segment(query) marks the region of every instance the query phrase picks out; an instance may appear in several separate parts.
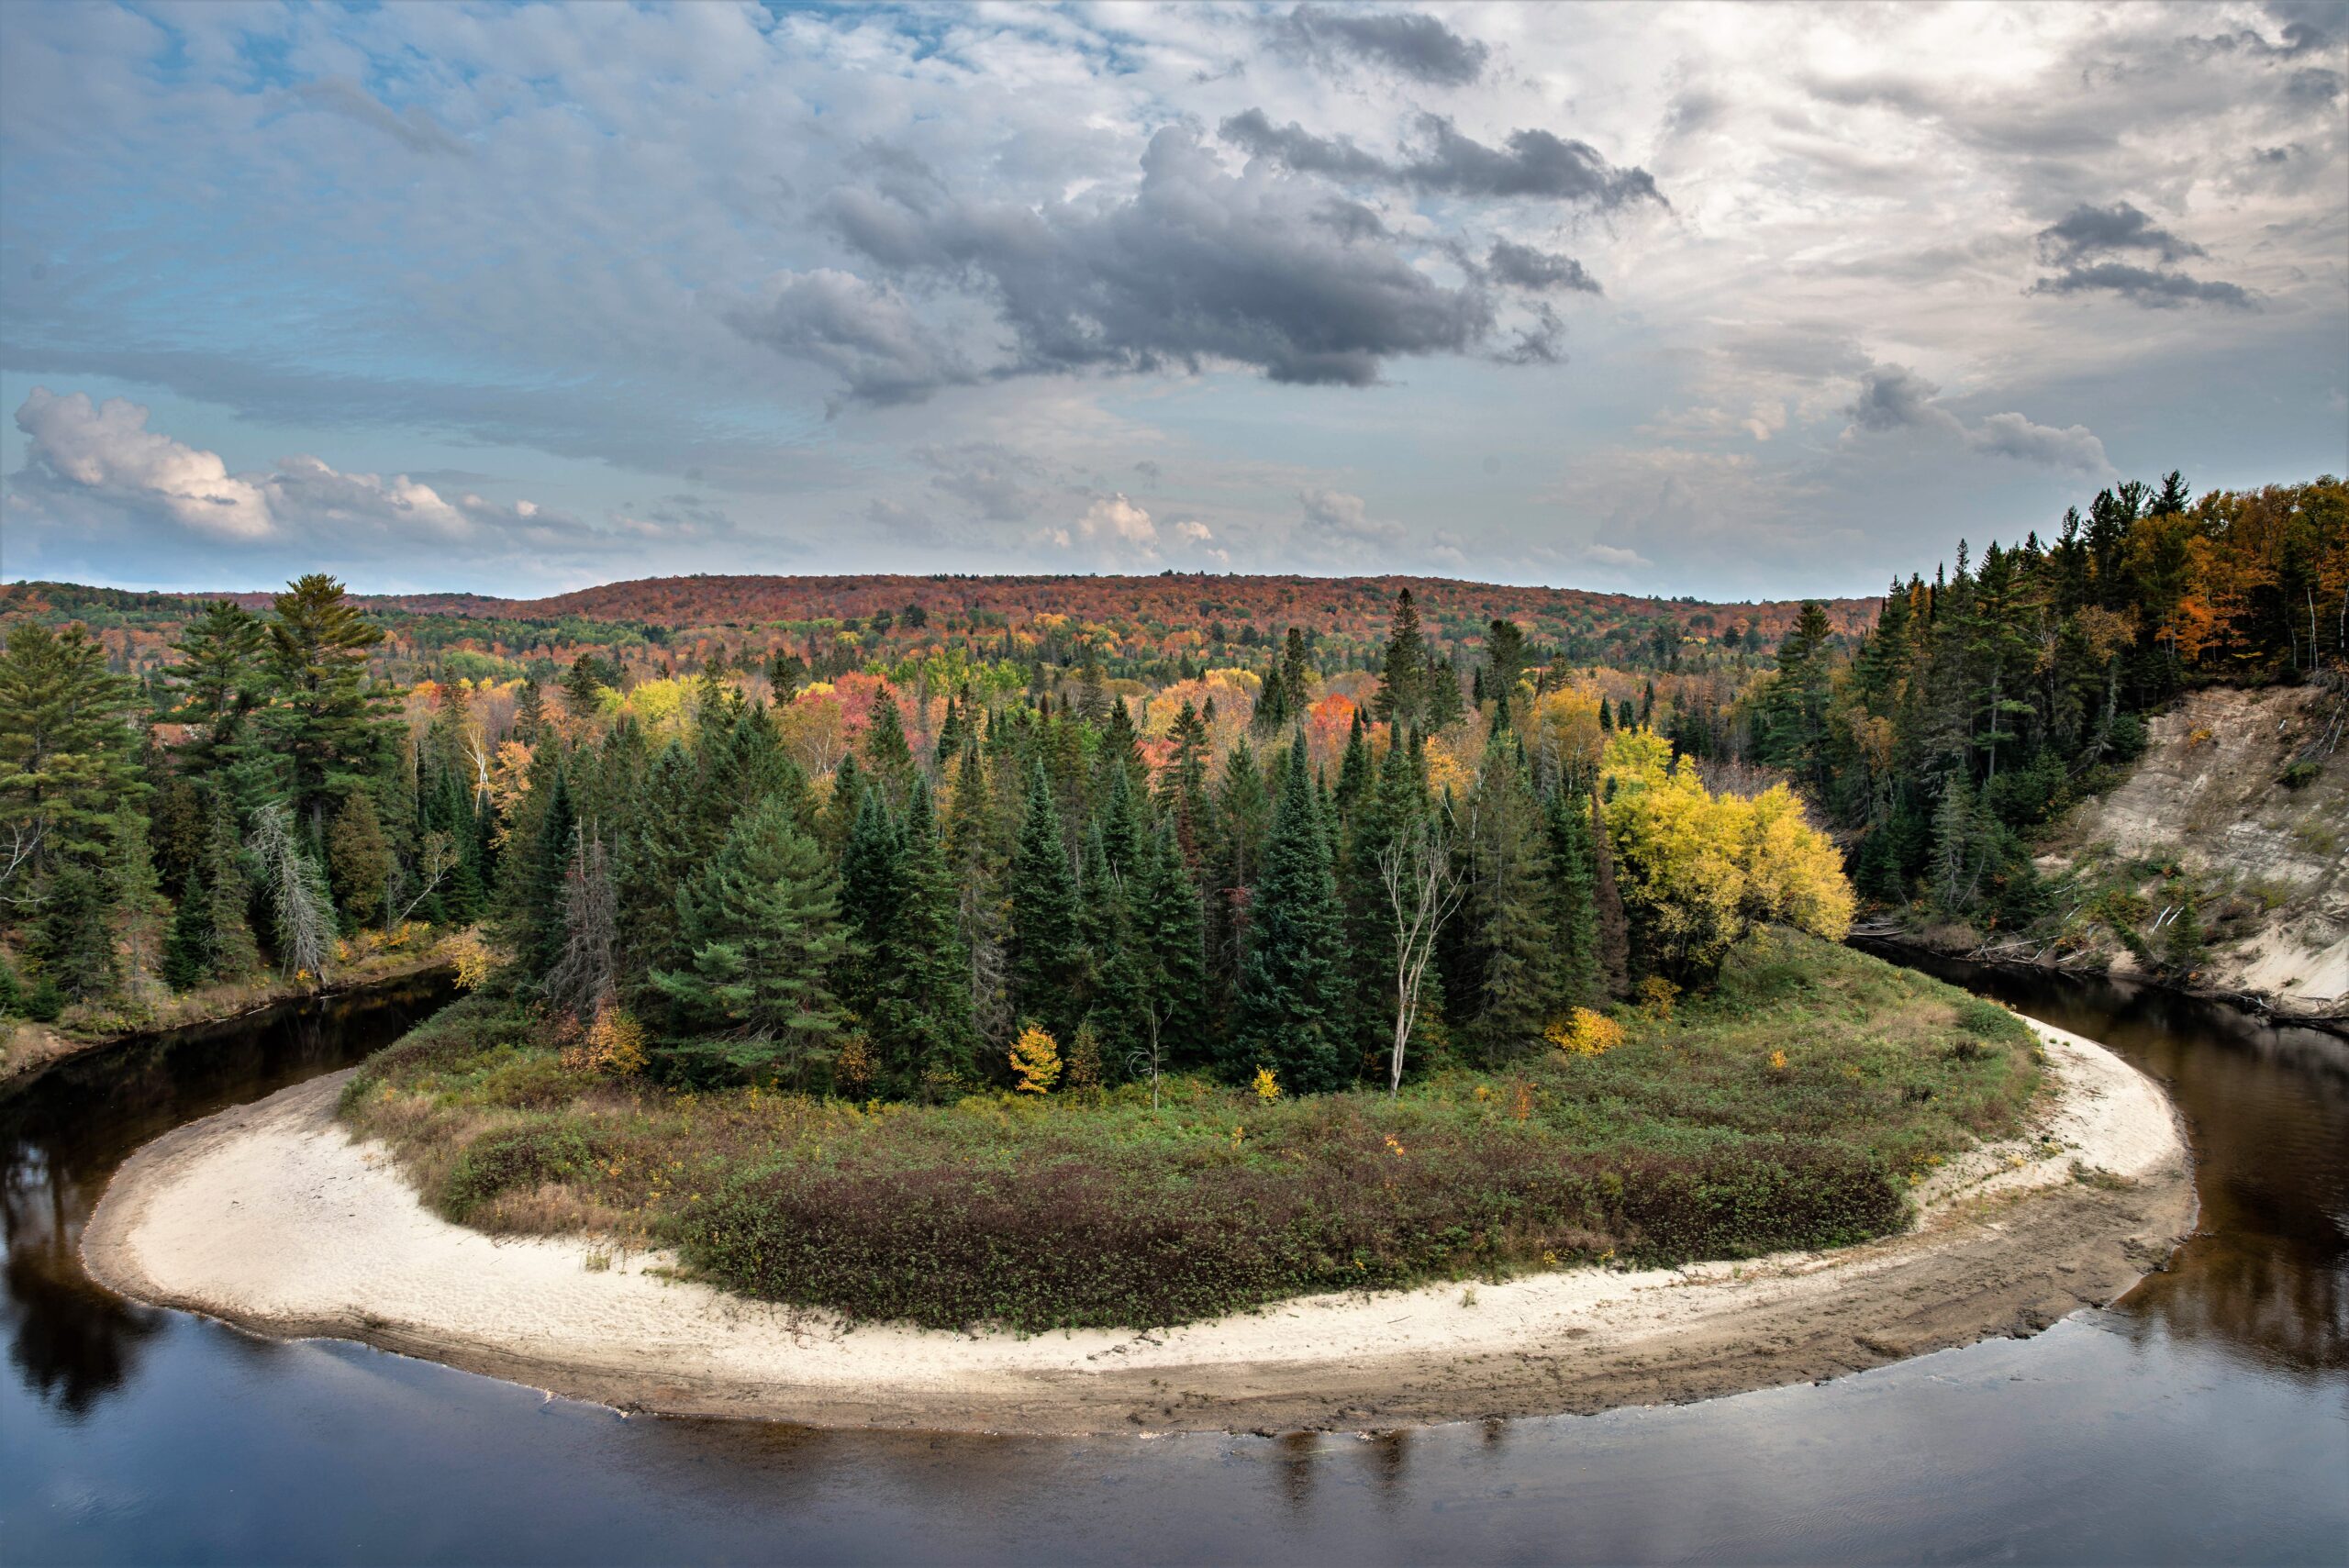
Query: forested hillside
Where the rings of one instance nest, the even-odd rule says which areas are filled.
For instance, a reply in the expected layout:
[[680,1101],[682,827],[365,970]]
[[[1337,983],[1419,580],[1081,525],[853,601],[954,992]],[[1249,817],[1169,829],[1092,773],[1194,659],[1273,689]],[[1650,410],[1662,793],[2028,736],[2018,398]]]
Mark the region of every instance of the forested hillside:
[[[2042,952],[2117,945],[2139,968],[2188,978],[2205,959],[2216,905],[2244,935],[2300,888],[2221,876],[2195,884],[2174,854],[2146,858],[2144,844],[2184,838],[2196,803],[2176,799],[2172,828],[2137,830],[2130,853],[2034,863],[2036,844],[2074,805],[2118,784],[2148,747],[2148,719],[2187,693],[2212,686],[2321,685],[2332,695],[2289,706],[2290,718],[2245,753],[2273,763],[2260,779],[2231,781],[2232,799],[2308,790],[2334,762],[2340,742],[2344,644],[2349,646],[2349,488],[2335,479],[2192,498],[2176,473],[2160,485],[2121,484],[2064,519],[2053,538],[1957,551],[1953,569],[1892,585],[1875,628],[1848,654],[1798,634],[1779,649],[1776,671],[1755,695],[1754,757],[1792,775],[1853,843],[1852,872],[1863,897],[1923,919],[1968,924],[1979,931],[2036,930]],[[2186,751],[2213,740],[2208,729],[2180,737]]]
[[[2146,716],[2195,684],[2337,679],[2349,606],[2349,526],[2338,481],[2191,499],[2177,475],[2107,491],[2056,528],[1896,584],[1863,627],[1850,606],[1709,606],[1464,584],[1306,579],[689,579],[628,584],[532,606],[473,599],[363,602],[317,576],[273,595],[207,602],[39,584],[12,589],[0,686],[0,1006],[134,1018],[155,995],[275,971],[315,977],[414,927],[475,928],[551,1018],[687,1078],[758,1071],[904,1095],[996,1075],[1030,1026],[1081,1075],[1131,1075],[1174,1062],[1326,1088],[1453,1055],[1485,1062],[1564,1040],[1609,1003],[1703,983],[1739,932],[1761,920],[1840,932],[1851,897],[1813,818],[1841,835],[1864,899],[1996,929],[2047,918],[2075,894],[2033,866],[2030,839],[2143,749]],[[2177,962],[2190,966],[2202,928],[2194,914],[2163,922]],[[2285,786],[2324,767],[2338,728],[2280,771]]]

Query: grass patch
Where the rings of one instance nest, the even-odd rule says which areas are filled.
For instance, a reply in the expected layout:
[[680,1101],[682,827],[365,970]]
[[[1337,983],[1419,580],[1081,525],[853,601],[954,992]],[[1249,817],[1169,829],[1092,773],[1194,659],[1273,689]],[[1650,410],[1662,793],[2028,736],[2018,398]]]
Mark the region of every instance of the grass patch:
[[1785,933],[1764,933],[1734,952],[1715,992],[1683,998],[1667,1021],[1624,1010],[1625,1043],[1598,1056],[1546,1049],[1501,1072],[1446,1072],[1391,1100],[1372,1090],[1273,1101],[1199,1078],[1171,1080],[1156,1111],[1141,1085],[1053,1096],[975,1095],[951,1106],[858,1105],[753,1089],[699,1095],[574,1073],[530,1040],[526,1018],[488,997],[459,1003],[364,1065],[344,1094],[345,1118],[393,1144],[440,1212],[487,1229],[598,1229],[624,1245],[672,1245],[699,1275],[754,1297],[931,1326],[1149,1326],[1195,1320],[1299,1294],[1481,1278],[1595,1259],[1664,1263],[1856,1242],[1905,1223],[1908,1186],[1936,1160],[2015,1129],[2037,1079],[2029,1031],[2004,1010],[1858,952]]

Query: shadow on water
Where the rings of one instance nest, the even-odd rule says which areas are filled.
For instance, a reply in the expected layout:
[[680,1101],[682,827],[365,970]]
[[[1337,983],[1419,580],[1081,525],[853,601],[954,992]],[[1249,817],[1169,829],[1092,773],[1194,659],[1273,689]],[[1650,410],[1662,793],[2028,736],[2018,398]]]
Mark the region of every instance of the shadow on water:
[[6,1296],[0,1310],[10,1362],[36,1395],[74,1418],[126,1381],[165,1315],[125,1302],[87,1279],[79,1259],[80,1230],[117,1163],[138,1146],[179,1125],[358,1061],[447,1002],[452,990],[445,977],[420,976],[362,991],[280,1005],[235,1019],[130,1040],[59,1062],[0,1103],[0,1235],[5,1235]]
[[0,1380],[0,1523],[11,1562],[1135,1562],[1727,1561],[2341,1562],[2349,1519],[2349,1379],[2343,1314],[2349,1264],[2349,1045],[2154,992],[2034,974],[1934,966],[1944,974],[2113,1046],[2170,1085],[2195,1130],[2203,1233],[2111,1310],[2077,1315],[2031,1341],[1993,1340],[1840,1379],[1680,1407],[1372,1434],[1032,1440],[633,1418],[342,1342],[264,1342],[190,1316],[129,1307],[82,1276],[75,1244],[93,1201],[127,1151],[169,1127],[359,1059],[445,997],[435,984],[295,1008],[71,1062],[0,1108],[10,1373]]

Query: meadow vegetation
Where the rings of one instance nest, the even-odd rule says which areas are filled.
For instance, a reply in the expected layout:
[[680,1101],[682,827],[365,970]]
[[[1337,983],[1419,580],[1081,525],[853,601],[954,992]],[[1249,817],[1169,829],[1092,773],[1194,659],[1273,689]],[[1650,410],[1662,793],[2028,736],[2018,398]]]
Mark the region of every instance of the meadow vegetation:
[[702,1090],[598,1071],[580,1050],[547,1043],[542,1012],[492,984],[369,1061],[347,1085],[341,1108],[355,1131],[388,1141],[439,1213],[492,1232],[596,1232],[628,1247],[671,1247],[699,1277],[752,1297],[930,1327],[1156,1326],[1203,1318],[1300,1294],[1473,1278],[1590,1262],[1655,1264],[1851,1243],[1902,1227],[1910,1187],[1934,1164],[1981,1140],[2014,1131],[2039,1079],[2030,1034],[2010,1014],[1921,976],[1785,929],[1765,929],[1731,949],[1712,988],[1675,998],[1669,987],[1568,1020],[1547,1048],[1492,1067],[1441,1064],[1392,1095],[1373,1088],[1295,1095],[1194,1072],[1108,1086],[998,1087],[935,1105],[785,1092],[767,1081]]

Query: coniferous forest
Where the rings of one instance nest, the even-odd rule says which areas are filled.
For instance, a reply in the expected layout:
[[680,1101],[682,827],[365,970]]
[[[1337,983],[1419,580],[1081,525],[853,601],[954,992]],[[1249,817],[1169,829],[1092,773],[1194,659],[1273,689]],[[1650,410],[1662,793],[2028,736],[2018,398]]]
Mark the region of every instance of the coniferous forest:
[[[1429,628],[1403,588],[1374,640],[1292,625],[1272,635],[1039,615],[1025,624],[928,606],[735,629],[696,658],[587,622],[464,642],[462,617],[401,616],[407,669],[389,661],[387,618],[317,575],[262,603],[181,602],[159,623],[151,597],[17,589],[0,671],[0,886],[7,957],[0,1004],[34,1018],[135,1020],[151,998],[276,974],[307,979],[430,929],[466,929],[469,964],[498,961],[554,1030],[679,1084],[763,1080],[872,1098],[934,1099],[1019,1078],[1013,1049],[1034,1031],[1075,1082],[1121,1082],[1192,1069],[1308,1092],[1392,1082],[1445,1062],[1497,1064],[1556,1040],[1581,1010],[1704,984],[1744,930],[1776,921],[1838,936],[1852,905],[1823,826],[1838,830],[1861,898],[2027,920],[2036,908],[2028,834],[2143,745],[2143,716],[2195,682],[2310,678],[2342,659],[2349,528],[2338,481],[2192,499],[2178,477],[2105,491],[2055,528],[1893,586],[1873,629],[1850,635],[1807,605],[1769,652],[1708,614],[1574,649],[1507,617]],[[170,628],[168,656],[133,661],[128,611]]]

